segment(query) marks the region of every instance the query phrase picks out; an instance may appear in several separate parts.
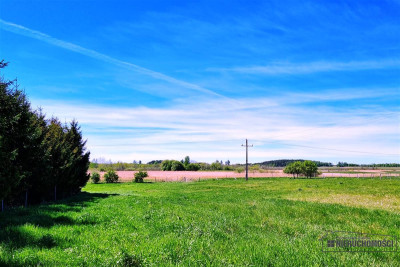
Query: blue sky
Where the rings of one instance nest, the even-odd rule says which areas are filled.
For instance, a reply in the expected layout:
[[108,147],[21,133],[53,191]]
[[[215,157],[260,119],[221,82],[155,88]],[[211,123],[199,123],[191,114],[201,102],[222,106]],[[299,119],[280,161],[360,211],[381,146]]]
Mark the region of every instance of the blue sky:
[[26,92],[34,107],[42,107],[48,116],[57,116],[63,121],[78,119],[92,157],[130,162],[134,160],[181,159],[188,154],[193,160],[209,162],[228,159],[232,162],[244,162],[244,149],[240,146],[247,137],[254,146],[249,153],[251,162],[285,158],[301,158],[333,162],[342,161],[365,163],[400,162],[400,1],[139,1],[14,1],[0,1],[0,57],[11,63],[2,74],[11,79],[17,77],[20,85]]

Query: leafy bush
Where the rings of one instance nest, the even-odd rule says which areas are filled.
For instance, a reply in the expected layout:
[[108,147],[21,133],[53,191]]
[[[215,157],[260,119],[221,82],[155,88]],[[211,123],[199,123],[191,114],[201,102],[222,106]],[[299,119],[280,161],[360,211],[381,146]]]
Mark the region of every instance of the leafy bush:
[[187,171],[198,171],[200,169],[200,165],[195,163],[191,163],[187,165],[185,166],[187,167],[185,167]]
[[211,167],[211,170],[223,170],[223,168],[220,162],[217,161],[217,162],[212,163],[210,167]]
[[254,165],[249,166],[249,170],[252,171],[259,171],[260,169],[260,165],[256,164]]
[[99,183],[100,179],[100,174],[96,172],[95,172],[91,174],[91,178],[92,182],[96,184],[97,183]]
[[184,163],[182,163],[178,161],[173,161],[171,166],[171,170],[174,171],[181,171],[185,170],[185,168],[183,164]]
[[206,163],[198,163],[199,167],[200,165],[200,170],[211,170],[210,165]]
[[242,167],[238,167],[238,169],[237,167],[235,171],[238,173],[240,173],[244,172],[244,168]]
[[226,165],[225,165],[223,169],[223,170],[228,171],[232,171],[235,169],[233,167]]
[[145,171],[140,171],[134,174],[134,181],[137,183],[143,183],[143,179],[146,177],[148,177],[148,173]]
[[172,163],[172,161],[168,160],[164,160],[161,164],[161,170],[164,171],[171,171]]
[[117,182],[119,177],[117,173],[113,170],[109,170],[104,176],[104,178],[107,184],[108,183],[113,183]]

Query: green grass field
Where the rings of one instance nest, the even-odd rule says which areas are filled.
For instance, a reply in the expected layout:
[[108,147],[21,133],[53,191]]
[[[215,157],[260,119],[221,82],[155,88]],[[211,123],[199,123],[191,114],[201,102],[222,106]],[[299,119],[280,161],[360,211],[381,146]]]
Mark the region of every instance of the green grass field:
[[322,252],[320,239],[327,230],[347,231],[400,236],[400,179],[351,179],[347,178],[311,179],[268,178],[264,179],[251,179],[247,182],[241,180],[225,179],[186,183],[102,184],[88,184],[80,195],[55,203],[6,211],[0,214],[0,265],[87,266],[176,266],[391,266],[400,266],[400,252],[364,253],[330,253]]

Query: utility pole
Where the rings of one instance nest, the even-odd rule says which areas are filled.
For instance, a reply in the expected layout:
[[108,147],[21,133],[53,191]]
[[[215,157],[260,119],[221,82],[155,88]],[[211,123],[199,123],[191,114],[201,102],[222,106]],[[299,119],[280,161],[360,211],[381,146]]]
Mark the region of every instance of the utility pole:
[[244,144],[241,145],[246,147],[246,181],[248,181],[248,147],[253,147],[253,145],[248,145],[248,139],[246,139],[246,145],[242,145]]

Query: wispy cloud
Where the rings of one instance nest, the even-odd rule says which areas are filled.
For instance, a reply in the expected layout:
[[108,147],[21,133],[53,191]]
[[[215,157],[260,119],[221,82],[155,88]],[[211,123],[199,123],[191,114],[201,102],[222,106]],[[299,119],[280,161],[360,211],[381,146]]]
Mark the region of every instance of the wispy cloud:
[[400,68],[400,59],[387,59],[389,60],[373,61],[361,61],[339,62],[318,61],[307,63],[278,63],[262,66],[237,67],[229,68],[209,68],[208,71],[214,71],[231,72],[249,74],[269,75],[306,74],[335,71],[354,71],[378,69],[393,68]]
[[371,98],[388,97],[400,97],[400,87],[395,87],[393,88],[373,88],[369,89],[351,88],[344,88],[332,90],[324,90],[317,93],[295,93],[293,92],[284,94],[287,103],[292,101],[296,103],[318,102],[331,101],[339,101],[358,100]]
[[34,30],[20,25],[5,21],[0,18],[0,24],[2,29],[21,35],[40,40],[55,46],[71,51],[99,60],[132,70],[159,80],[162,80],[170,83],[176,85],[206,94],[221,97],[225,97],[215,92],[197,85],[177,79],[159,72],[154,71],[125,61],[120,60],[98,52],[94,50],[85,48],[81,46],[68,42],[55,38],[39,31]]
[[[241,163],[243,154],[240,144],[246,137],[256,144],[252,155],[252,162],[280,157],[290,158],[297,157],[313,157],[317,159],[326,158],[332,161],[336,159],[347,160],[353,156],[369,156],[368,161],[384,158],[390,161],[398,161],[399,147],[393,146],[393,143],[399,143],[399,130],[397,124],[400,112],[381,108],[377,110],[363,109],[342,111],[331,107],[309,109],[288,104],[283,100],[255,99],[238,99],[233,106],[230,100],[195,103],[190,101],[166,108],[149,108],[145,107],[125,108],[60,103],[40,101],[49,115],[55,115],[66,121],[77,118],[82,125],[85,135],[88,139],[88,145],[93,157],[103,156],[115,160],[131,161],[135,159],[145,160],[172,158],[180,159],[187,154],[197,160],[212,161],[216,159],[230,159]],[[369,151],[372,155],[365,155]]]

